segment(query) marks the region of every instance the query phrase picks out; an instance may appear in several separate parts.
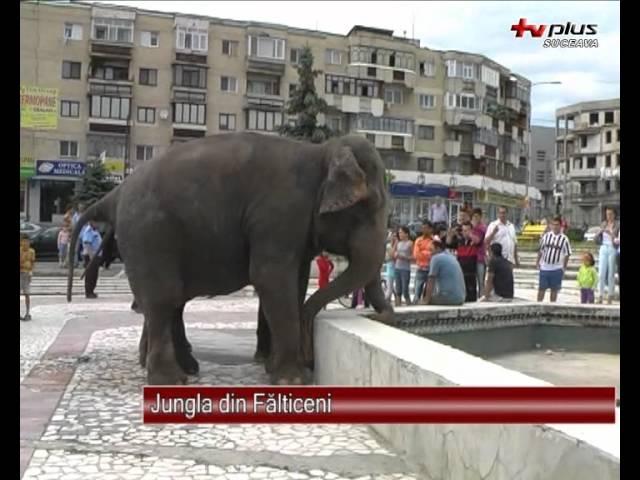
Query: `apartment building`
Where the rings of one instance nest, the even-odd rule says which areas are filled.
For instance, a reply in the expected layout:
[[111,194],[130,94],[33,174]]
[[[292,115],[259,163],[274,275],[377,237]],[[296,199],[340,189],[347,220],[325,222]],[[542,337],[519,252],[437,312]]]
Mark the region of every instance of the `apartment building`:
[[556,208],[554,199],[555,171],[555,156],[556,132],[555,127],[531,126],[531,149],[532,155],[530,169],[530,185],[538,189],[541,194],[540,208],[542,216],[547,217],[555,214]]
[[573,225],[581,226],[585,223],[590,226],[598,225],[604,218],[605,207],[614,207],[618,212],[620,205],[620,98],[616,99],[585,102],[561,108],[556,111],[556,151],[557,157],[555,190],[559,208]]
[[530,82],[484,56],[454,51],[438,51],[420,47],[419,41],[395,36],[392,31],[355,25],[345,36],[263,23],[167,13],[102,4],[22,2],[21,9],[21,212],[35,221],[55,221],[70,197],[88,159],[102,158],[116,181],[131,172],[137,165],[163,152],[171,144],[214,133],[248,130],[275,135],[281,123],[291,121],[283,110],[298,81],[296,69],[302,47],[309,45],[315,58],[314,68],[321,70],[315,88],[327,101],[331,110],[319,120],[335,131],[365,136],[377,146],[393,179],[391,186],[393,217],[404,223],[423,216],[436,195],[448,198],[453,216],[463,201],[483,206],[492,217],[498,204],[510,205],[514,219],[523,207],[534,208],[541,197],[537,189],[527,186]]

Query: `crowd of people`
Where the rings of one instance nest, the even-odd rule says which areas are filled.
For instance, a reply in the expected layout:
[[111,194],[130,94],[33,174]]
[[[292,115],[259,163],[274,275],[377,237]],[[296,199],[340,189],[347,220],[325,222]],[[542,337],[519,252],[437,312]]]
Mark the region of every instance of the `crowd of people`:
[[[507,207],[498,208],[498,218],[486,225],[483,220],[482,209],[465,206],[451,225],[426,219],[422,223],[422,232],[415,240],[411,239],[409,229],[405,226],[390,231],[386,251],[387,300],[394,300],[395,306],[424,304],[435,305],[460,305],[464,303],[480,301],[507,302],[514,299],[514,268],[520,266],[516,228],[507,218]],[[613,209],[608,208],[596,241],[600,245],[598,269],[592,254],[585,251],[577,277],[582,303],[605,302],[611,304],[615,293],[615,277],[617,269],[619,284],[620,228]],[[543,302],[548,289],[551,302],[556,302],[572,254],[571,243],[566,234],[567,222],[559,215],[548,221],[547,229],[540,239],[536,263],[538,274],[538,301]],[[431,216],[440,215],[439,220],[447,219],[435,204]],[[412,266],[415,265],[414,291],[410,292]],[[599,288],[599,297],[595,298],[595,289]]]

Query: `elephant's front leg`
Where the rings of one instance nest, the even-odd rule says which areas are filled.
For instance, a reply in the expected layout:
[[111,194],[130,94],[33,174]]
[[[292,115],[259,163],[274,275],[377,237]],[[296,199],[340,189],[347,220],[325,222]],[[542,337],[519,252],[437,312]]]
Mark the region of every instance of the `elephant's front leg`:
[[261,305],[270,334],[271,342],[271,350],[267,365],[272,383],[282,385],[304,383],[304,369],[300,360],[300,317],[298,287],[298,268],[280,264],[276,262],[265,264],[264,260],[259,260],[260,266],[252,261],[251,279],[259,294]]
[[383,323],[392,325],[395,324],[393,307],[391,305],[386,299],[384,290],[382,288],[380,273],[378,272],[373,280],[368,283],[365,287],[365,294],[375,310],[377,314],[374,318]]
[[185,305],[173,305],[165,303],[145,303],[144,312],[147,334],[147,354],[146,358],[147,376],[147,382],[151,385],[165,385],[186,384],[187,377],[177,360],[176,351],[174,343],[174,325],[176,317]]

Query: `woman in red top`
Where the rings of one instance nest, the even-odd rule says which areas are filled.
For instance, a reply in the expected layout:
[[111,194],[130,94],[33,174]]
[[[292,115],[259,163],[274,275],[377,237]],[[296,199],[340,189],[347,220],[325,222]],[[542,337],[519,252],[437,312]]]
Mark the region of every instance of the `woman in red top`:
[[331,272],[334,270],[334,265],[328,256],[326,252],[322,252],[316,259],[316,261],[319,273],[318,278],[318,284],[320,289],[324,288],[328,285]]

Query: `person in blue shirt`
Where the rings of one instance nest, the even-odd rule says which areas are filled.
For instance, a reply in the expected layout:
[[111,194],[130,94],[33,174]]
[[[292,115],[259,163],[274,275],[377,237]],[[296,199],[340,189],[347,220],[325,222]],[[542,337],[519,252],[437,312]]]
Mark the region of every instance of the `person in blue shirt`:
[[432,254],[425,296],[423,300],[423,304],[438,305],[463,305],[466,297],[466,290],[463,273],[459,263],[454,255],[445,250],[445,245],[441,238],[436,236],[431,243]]
[[98,253],[102,240],[101,236],[94,221],[90,221],[81,231],[81,237],[83,248],[83,257],[85,269],[85,296],[89,299],[95,299],[97,296],[94,291],[97,284],[100,266],[100,262],[94,262],[91,265],[91,261]]

